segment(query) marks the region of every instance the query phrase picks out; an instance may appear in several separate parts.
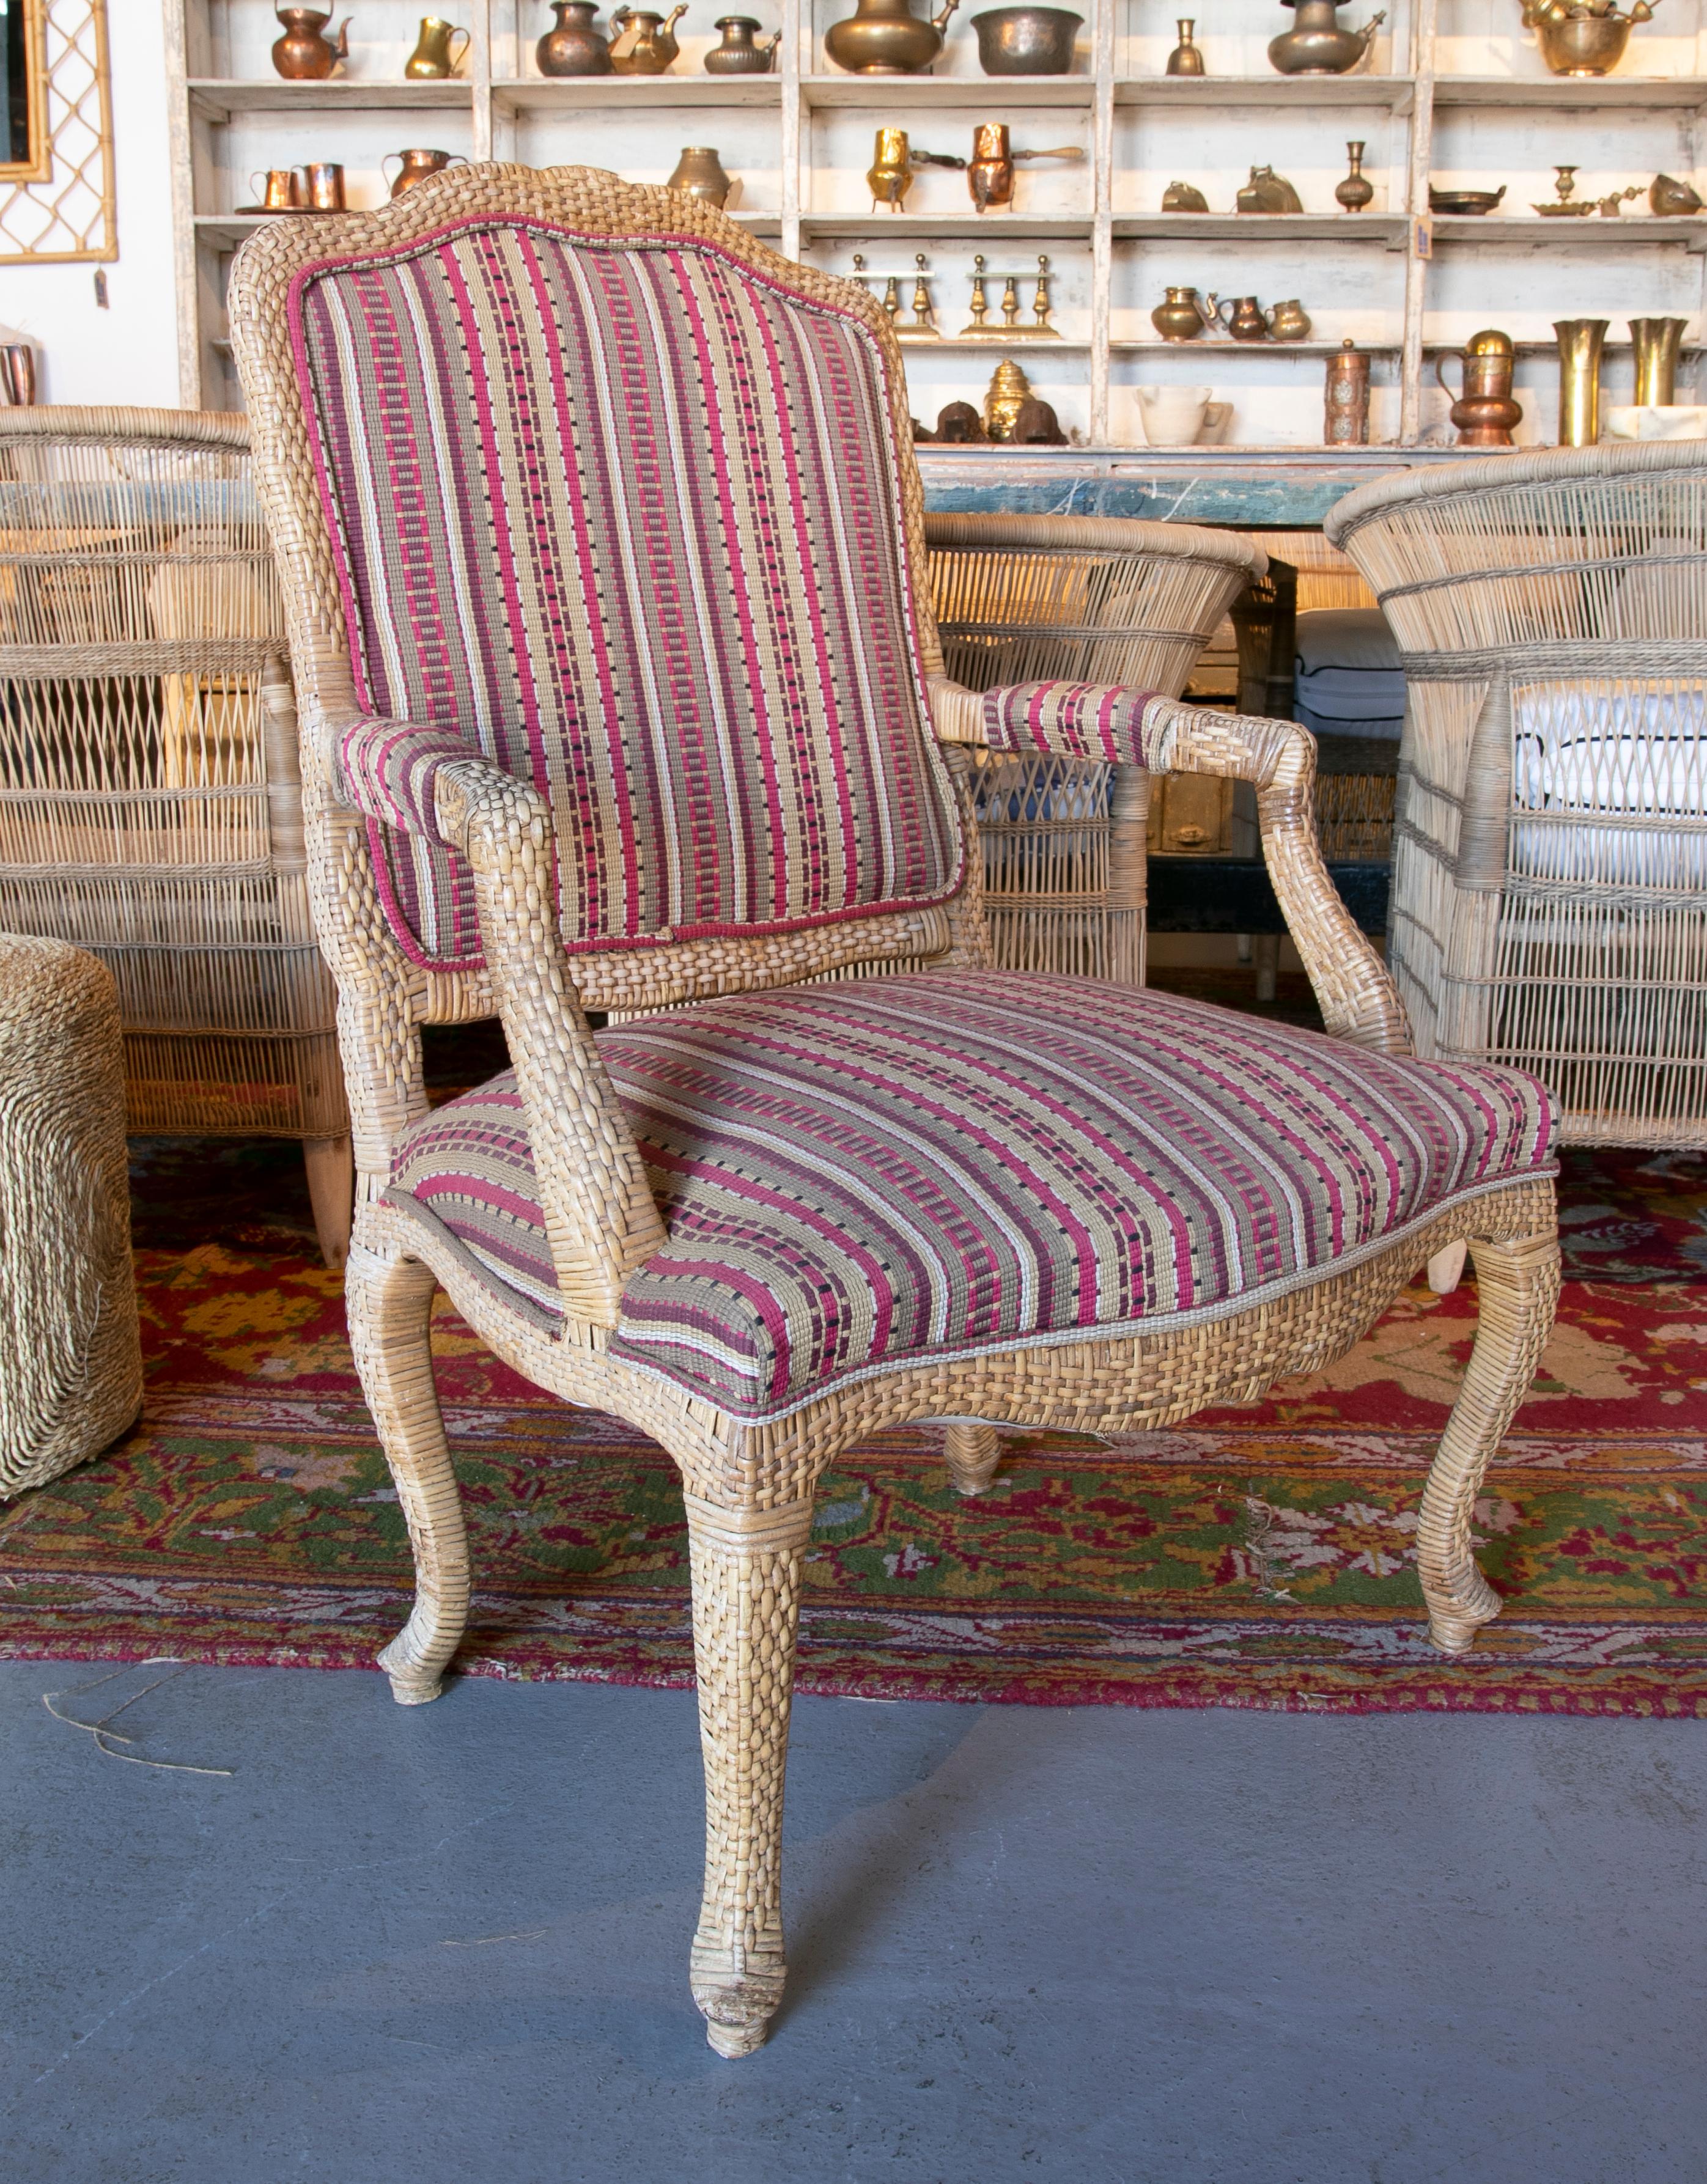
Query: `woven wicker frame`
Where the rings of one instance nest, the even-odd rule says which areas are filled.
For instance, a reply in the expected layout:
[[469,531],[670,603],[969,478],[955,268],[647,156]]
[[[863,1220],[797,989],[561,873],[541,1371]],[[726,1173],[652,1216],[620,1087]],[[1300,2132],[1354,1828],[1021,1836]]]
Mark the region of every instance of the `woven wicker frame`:
[[[972,690],[1050,679],[1136,687],[1177,697],[1230,604],[1268,566],[1262,549],[1239,535],[1185,526],[1103,517],[927,515],[929,584],[948,675]],[[1148,777],[1135,767],[1081,766],[1029,756],[993,758],[979,768],[973,785],[993,962],[1001,967],[1106,977],[1141,984],[1145,973]]]
[[[1331,511],[1327,528],[1373,584],[1399,638],[1408,675],[1388,959],[1425,1054],[1520,1066],[1549,1083],[1570,1140],[1665,1147],[1707,1146],[1707,449],[1687,443],[1611,445],[1496,459],[1361,488]],[[1543,788],[1546,741],[1571,718],[1597,731],[1604,755],[1565,799]]]
[[45,1483],[98,1452],[133,1422],[142,1404],[142,1367],[131,1257],[120,1014],[112,975],[90,955],[53,939],[0,934],[0,1498]]
[[[742,2055],[761,2042],[784,1981],[779,1859],[782,1788],[801,1564],[816,1479],[840,1448],[886,1424],[923,1418],[948,1420],[947,1461],[967,1491],[988,1483],[994,1423],[1063,1423],[1087,1429],[1180,1417],[1347,1349],[1426,1256],[1468,1236],[1482,1269],[1483,1319],[1464,1389],[1431,1474],[1420,1560],[1431,1631],[1458,1651],[1499,1605],[1473,1568],[1467,1529],[1476,1484],[1531,1370],[1550,1319],[1556,1261],[1550,1183],[1532,1178],[1503,1186],[1280,1298],[1134,1339],[1072,1340],[895,1369],[837,1389],[767,1424],[743,1423],[608,1354],[624,1282],[664,1238],[638,1151],[586,1024],[585,1007],[659,1006],[722,989],[760,988],[899,956],[965,965],[989,961],[976,860],[948,911],[875,917],[789,936],[569,958],[559,943],[549,808],[533,788],[472,755],[438,775],[438,825],[471,864],[489,969],[478,978],[432,978],[404,961],[383,923],[360,817],[332,798],[331,744],[355,715],[341,610],[287,341],[283,302],[293,276],[317,260],[393,247],[473,213],[533,215],[592,236],[692,236],[862,319],[888,360],[907,547],[915,571],[925,568],[923,521],[899,352],[882,307],[856,287],[784,261],[715,211],[591,170],[478,166],[427,183],[381,213],[278,226],[244,247],[230,289],[233,343],[251,403],[258,476],[278,549],[303,722],[304,791],[315,920],[336,977],[361,1182],[347,1287],[352,1344],[411,1532],[419,1585],[410,1622],[382,1657],[401,1702],[432,1699],[463,1631],[471,1584],[466,1538],[432,1377],[427,1319],[438,1284],[499,1356],[566,1400],[608,1409],[654,1435],[681,1468],[692,1546],[695,1644],[707,1791],[707,1869],[691,1981],[717,2052]],[[483,1285],[446,1240],[381,1198],[399,1139],[426,1113],[417,1025],[499,1011],[519,1079],[565,1320],[555,1337]],[[1331,1027],[1370,1045],[1403,1051],[1408,1034],[1392,984],[1331,890],[1314,838],[1310,739],[1290,722],[1239,719],[1158,699],[1145,725],[1176,770],[1241,774],[1256,783],[1272,876]],[[928,608],[921,615],[935,726],[962,781],[983,739],[981,701],[946,679]]]
[[336,992],[317,949],[310,912],[294,722],[276,581],[251,476],[246,421],[232,416],[122,408],[0,410],[0,926],[63,938],[92,950],[115,976],[124,1022],[130,1128],[137,1133],[289,1135],[304,1139],[323,1250],[338,1265],[348,1245],[352,1171],[335,1028]]

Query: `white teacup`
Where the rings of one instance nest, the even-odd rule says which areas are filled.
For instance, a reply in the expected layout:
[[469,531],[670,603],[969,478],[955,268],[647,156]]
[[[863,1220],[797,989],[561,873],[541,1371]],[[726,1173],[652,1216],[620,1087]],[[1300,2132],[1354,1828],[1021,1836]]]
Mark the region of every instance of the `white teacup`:
[[1159,386],[1137,388],[1139,409],[1147,444],[1152,447],[1185,446],[1194,444],[1199,437],[1210,403],[1212,389],[1206,387]]

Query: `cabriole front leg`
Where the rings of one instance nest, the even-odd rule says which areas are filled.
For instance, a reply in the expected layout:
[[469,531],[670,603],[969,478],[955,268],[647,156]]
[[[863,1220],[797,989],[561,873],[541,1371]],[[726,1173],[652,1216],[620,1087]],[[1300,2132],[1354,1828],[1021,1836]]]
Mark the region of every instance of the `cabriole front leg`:
[[440,1695],[443,1672],[465,1632],[470,1598],[470,1569],[465,1524],[433,1379],[429,1317],[437,1282],[427,1266],[405,1256],[386,1257],[358,1243],[351,1247],[345,1275],[348,1321],[356,1367],[393,1477],[409,1532],[416,1569],[416,1598],[408,1624],[379,1657],[399,1704],[421,1704]]
[[1559,1253],[1555,1233],[1498,1243],[1472,1240],[1469,1247],[1477,1278],[1480,1321],[1465,1377],[1426,1480],[1419,1526],[1419,1566],[1432,1641],[1444,1652],[1456,1655],[1470,1648],[1477,1627],[1498,1616],[1502,1604],[1475,1565],[1470,1540],[1475,1504],[1485,1473],[1533,1378],[1554,1321],[1559,1287]]
[[780,1899],[780,1861],[784,1777],[802,1553],[812,1522],[810,1502],[770,1511],[730,1509],[689,1496],[686,1499],[690,1539],[695,1644],[706,1802],[706,1854],[702,1905],[691,1954],[691,1986],[713,2049],[729,2059],[752,2053],[762,2042],[782,1996],[785,1974]]

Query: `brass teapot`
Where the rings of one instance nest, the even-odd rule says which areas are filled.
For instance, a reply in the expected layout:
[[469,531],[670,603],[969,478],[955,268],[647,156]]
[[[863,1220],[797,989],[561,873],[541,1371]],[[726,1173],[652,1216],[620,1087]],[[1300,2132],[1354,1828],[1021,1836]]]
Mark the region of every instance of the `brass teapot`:
[[611,41],[610,53],[612,71],[620,75],[657,75],[666,72],[678,57],[679,49],[673,26],[688,10],[684,0],[665,18],[654,12],[621,7],[611,12],[611,29],[618,34]]
[[715,26],[722,36],[722,43],[705,54],[704,70],[715,76],[761,75],[773,72],[784,34],[779,29],[766,44],[757,43],[755,35],[761,26],[757,19],[744,15],[728,15],[717,20]]
[[1276,71],[1291,75],[1343,74],[1356,67],[1367,55],[1386,11],[1381,10],[1361,29],[1353,32],[1339,27],[1336,11],[1339,0],[1281,0],[1281,4],[1295,8],[1295,27],[1275,38],[1268,47],[1268,57]]
[[335,43],[324,34],[333,12],[301,5],[279,5],[275,11],[284,33],[271,47],[271,57],[276,73],[286,81],[322,81],[331,77],[337,68],[349,58],[349,36],[351,18],[344,19]]
[[865,74],[908,74],[929,67],[941,53],[947,25],[960,0],[946,0],[939,14],[925,21],[913,15],[906,0],[857,0],[856,14],[833,25],[824,36],[824,48],[831,60],[845,71]]
[[1634,0],[1629,14],[1621,14],[1615,0],[1522,0],[1523,26],[1536,30],[1542,57],[1551,73],[1570,77],[1597,77],[1607,75],[1623,57],[1633,26],[1651,20],[1655,8],[1652,0]]

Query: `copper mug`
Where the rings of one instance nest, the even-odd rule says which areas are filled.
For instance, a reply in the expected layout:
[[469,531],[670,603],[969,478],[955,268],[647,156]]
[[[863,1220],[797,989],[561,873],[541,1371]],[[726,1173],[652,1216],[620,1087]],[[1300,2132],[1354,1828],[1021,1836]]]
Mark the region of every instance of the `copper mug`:
[[305,176],[298,168],[258,170],[249,180],[255,203],[267,212],[300,209],[307,203]]
[[300,171],[305,185],[305,192],[300,202],[315,210],[330,212],[344,210],[346,206],[343,166],[339,163],[319,162],[307,164]]
[[395,178],[388,177],[390,198],[394,200],[424,181],[456,164],[468,164],[464,156],[432,148],[413,148],[387,154],[382,164],[382,175],[387,163],[393,159],[400,164]]

